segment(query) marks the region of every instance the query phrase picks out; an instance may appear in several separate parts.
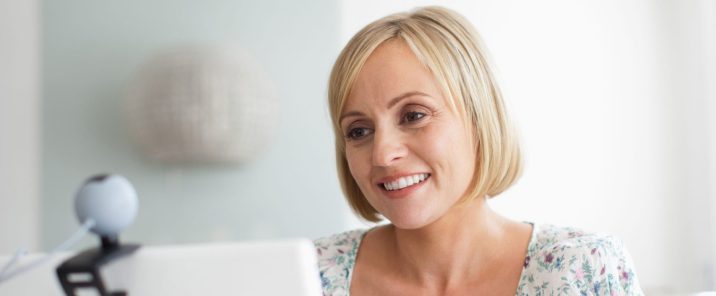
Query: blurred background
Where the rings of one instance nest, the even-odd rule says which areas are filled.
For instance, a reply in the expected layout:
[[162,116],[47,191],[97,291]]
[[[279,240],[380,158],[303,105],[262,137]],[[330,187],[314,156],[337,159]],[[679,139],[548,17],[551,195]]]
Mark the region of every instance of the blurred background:
[[[333,139],[326,101],[327,78],[334,59],[351,36],[369,22],[387,14],[438,1],[297,1],[281,0],[259,1],[177,1],[159,0],[89,1],[0,0],[0,253],[7,254],[23,247],[33,251],[49,250],[77,229],[73,206],[74,193],[89,175],[105,172],[121,173],[134,183],[140,197],[140,209],[136,221],[121,238],[149,245],[303,237],[313,238],[368,225],[356,219],[343,200],[334,169]],[[519,127],[525,149],[526,170],[517,185],[491,202],[496,209],[513,219],[579,227],[620,237],[631,252],[646,295],[670,295],[716,289],[716,80],[716,0],[635,0],[567,1],[466,0],[438,2],[466,16],[480,32],[492,54],[511,114]],[[144,154],[132,138],[130,125],[123,111],[143,66],[154,57],[176,47],[241,48],[265,75],[277,103],[270,119],[275,129],[265,135],[271,141],[254,156],[240,163],[188,164],[156,161]],[[97,243],[89,237],[78,248]]]

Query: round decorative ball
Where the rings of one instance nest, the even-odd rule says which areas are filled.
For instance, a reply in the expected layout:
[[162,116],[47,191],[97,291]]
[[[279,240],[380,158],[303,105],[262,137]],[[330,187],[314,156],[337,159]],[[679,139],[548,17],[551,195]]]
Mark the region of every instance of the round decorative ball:
[[183,48],[157,55],[146,63],[130,87],[126,108],[130,133],[141,149],[149,158],[165,163],[219,164],[239,164],[253,159],[269,145],[277,119],[276,115],[278,105],[269,79],[258,62],[241,49]]
[[116,236],[134,221],[138,210],[138,203],[137,194],[131,183],[124,177],[120,175],[112,174],[110,175],[99,175],[89,178],[80,188],[75,199],[75,210],[80,223],[83,223],[90,218],[94,220],[96,224],[90,230],[102,236]]

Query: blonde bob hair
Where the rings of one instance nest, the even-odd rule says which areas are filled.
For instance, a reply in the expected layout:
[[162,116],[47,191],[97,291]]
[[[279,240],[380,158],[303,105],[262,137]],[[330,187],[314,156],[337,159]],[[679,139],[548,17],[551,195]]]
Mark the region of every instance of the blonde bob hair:
[[335,135],[336,163],[342,189],[352,209],[363,218],[376,223],[382,219],[377,210],[369,204],[350,172],[345,151],[345,139],[339,123],[339,118],[357,76],[368,58],[375,49],[388,40],[399,40],[407,44],[420,62],[430,70],[448,101],[450,107],[460,115],[472,132],[476,151],[475,172],[471,184],[461,202],[466,202],[482,196],[493,197],[510,187],[518,178],[522,169],[520,148],[515,132],[508,119],[501,93],[495,80],[487,55],[487,51],[476,31],[466,19],[454,11],[440,7],[424,7],[413,11],[389,15],[366,26],[351,39],[336,60],[330,76],[328,92],[329,107]]

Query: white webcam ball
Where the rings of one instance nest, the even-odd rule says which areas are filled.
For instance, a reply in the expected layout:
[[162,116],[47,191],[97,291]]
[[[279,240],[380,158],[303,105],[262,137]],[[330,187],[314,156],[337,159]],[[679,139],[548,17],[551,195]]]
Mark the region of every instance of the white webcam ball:
[[84,223],[89,217],[95,221],[95,225],[91,229],[93,232],[102,236],[115,236],[132,223],[137,213],[138,207],[137,195],[135,189],[127,179],[121,175],[111,174],[109,175],[98,175],[90,178],[82,185],[77,194],[75,201],[75,209],[80,223]]

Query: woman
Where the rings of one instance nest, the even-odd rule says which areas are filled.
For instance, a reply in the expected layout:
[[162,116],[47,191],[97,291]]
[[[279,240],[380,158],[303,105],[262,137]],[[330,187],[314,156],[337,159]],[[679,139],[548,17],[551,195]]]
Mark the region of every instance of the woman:
[[366,230],[356,230],[316,240],[324,295],[642,295],[628,252],[617,239],[585,233],[574,229],[512,221],[491,210],[486,201],[510,187],[521,173],[521,157],[518,143],[509,121],[483,45],[470,23],[453,11],[438,7],[427,7],[410,12],[391,15],[376,21],[358,32],[340,54],[331,73],[329,89],[329,104],[336,140],[337,167],[343,190],[353,210],[364,219],[375,222],[385,218],[390,224]]

